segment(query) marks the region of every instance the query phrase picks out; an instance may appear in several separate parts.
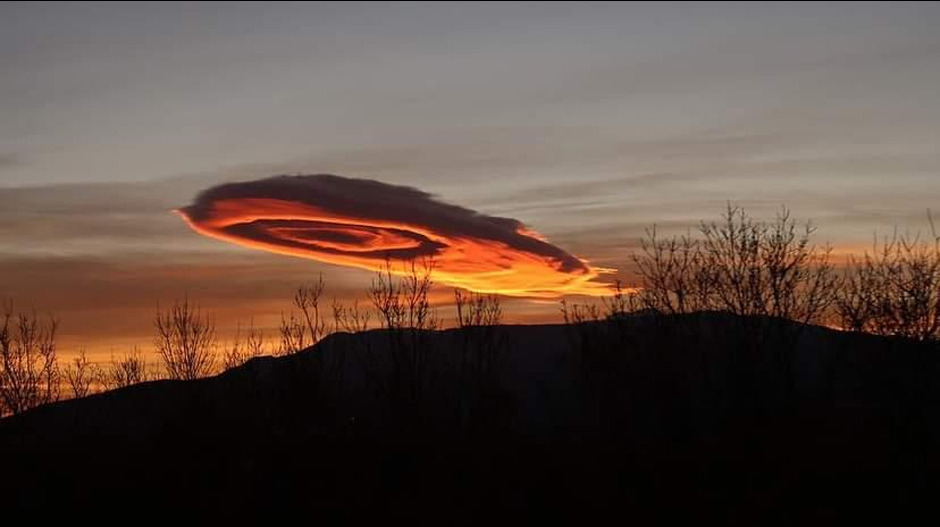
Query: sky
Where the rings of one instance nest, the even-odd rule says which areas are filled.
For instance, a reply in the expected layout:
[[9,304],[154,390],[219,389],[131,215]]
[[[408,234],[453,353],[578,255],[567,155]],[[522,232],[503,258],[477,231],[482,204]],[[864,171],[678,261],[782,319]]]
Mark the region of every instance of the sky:
[[[65,356],[85,347],[94,358],[150,345],[155,309],[187,296],[214,314],[221,334],[251,320],[262,328],[275,325],[297,285],[323,274],[329,298],[363,298],[372,276],[369,271],[231,244],[195,233],[174,210],[191,205],[206,188],[285,174],[332,174],[414,188],[434,198],[484,215],[515,219],[570,255],[629,277],[628,258],[646,228],[655,224],[664,233],[680,233],[718,215],[730,199],[758,217],[770,217],[783,205],[818,226],[816,240],[846,252],[869,246],[874,233],[926,229],[926,210],[940,208],[940,3],[187,3],[0,3],[0,296],[60,318],[60,348]],[[505,298],[505,319],[515,323],[558,321],[558,303],[552,299]]]

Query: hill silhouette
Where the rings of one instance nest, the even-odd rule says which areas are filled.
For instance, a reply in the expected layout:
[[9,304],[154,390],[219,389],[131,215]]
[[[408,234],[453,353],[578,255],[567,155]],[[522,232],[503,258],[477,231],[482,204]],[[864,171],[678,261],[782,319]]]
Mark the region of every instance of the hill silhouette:
[[669,316],[647,313],[573,325],[479,327],[439,331],[376,331],[333,334],[298,355],[259,358],[214,377],[190,381],[153,381],[79,399],[46,405],[0,421],[3,511],[38,514],[51,507],[72,511],[104,499],[104,514],[152,514],[220,521],[301,517],[326,521],[387,519],[474,524],[490,511],[506,509],[580,523],[602,508],[630,521],[715,520],[727,523],[815,521],[913,514],[933,500],[940,433],[937,344],[838,331],[766,317],[743,317],[714,312]]

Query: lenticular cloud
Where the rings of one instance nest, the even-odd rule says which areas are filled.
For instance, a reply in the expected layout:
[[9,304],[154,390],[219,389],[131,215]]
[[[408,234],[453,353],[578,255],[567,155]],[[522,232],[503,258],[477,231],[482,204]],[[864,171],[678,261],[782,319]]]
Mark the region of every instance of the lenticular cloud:
[[392,185],[373,180],[349,178],[332,175],[309,175],[305,176],[277,176],[253,181],[219,185],[201,192],[191,205],[178,210],[189,226],[201,234],[252,248],[370,270],[384,270],[386,261],[397,262],[429,258],[434,260],[434,280],[473,291],[517,296],[552,297],[567,293],[597,295],[610,293],[604,285],[593,280],[604,270],[591,267],[587,262],[560,249],[515,219],[490,216],[436,200],[431,195],[410,187]]

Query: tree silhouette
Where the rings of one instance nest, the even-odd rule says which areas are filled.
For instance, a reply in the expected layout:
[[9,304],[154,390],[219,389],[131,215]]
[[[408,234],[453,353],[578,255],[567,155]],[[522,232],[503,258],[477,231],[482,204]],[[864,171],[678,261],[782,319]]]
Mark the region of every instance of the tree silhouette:
[[388,338],[388,354],[371,353],[364,357],[368,375],[377,381],[376,388],[382,392],[394,415],[410,414],[406,419],[413,419],[422,413],[417,406],[439,380],[436,358],[427,340],[427,331],[439,329],[441,325],[427,298],[433,284],[431,277],[434,266],[433,260],[424,259],[419,266],[414,260],[407,263],[400,278],[393,276],[391,264],[387,259],[384,271],[378,271],[371,284],[369,296]]
[[169,378],[174,379],[190,380],[210,375],[213,372],[216,360],[215,354],[216,336],[214,323],[208,315],[204,316],[198,306],[191,304],[187,298],[182,303],[177,302],[166,313],[158,311],[154,321],[156,333],[154,343]]
[[836,309],[843,327],[847,330],[911,338],[919,341],[934,340],[940,336],[940,240],[934,231],[934,241],[922,241],[918,235],[900,237],[896,232],[879,245],[876,241],[872,251],[858,257],[850,257],[836,301]]
[[12,302],[7,302],[0,317],[0,415],[20,413],[32,407],[58,400],[60,393],[60,372],[57,364],[56,343],[57,320],[51,316],[44,321],[34,312],[16,311]]
[[704,310],[720,310],[743,316],[765,316],[785,318],[805,323],[820,322],[834,299],[838,279],[829,260],[831,248],[814,246],[810,241],[816,229],[808,222],[801,225],[791,218],[789,210],[784,207],[771,222],[759,222],[750,217],[743,208],[728,204],[719,222],[702,222],[699,227],[699,238],[689,234],[664,240],[659,238],[655,228],[648,231],[645,239],[641,240],[641,250],[631,256],[640,282],[640,300],[646,308],[662,313],[681,314]]
[[368,330],[370,325],[371,317],[371,313],[365,310],[359,308],[358,300],[354,300],[351,306],[347,307],[334,298],[333,300],[332,307],[335,327],[337,331],[341,330],[350,333],[360,333]]
[[89,362],[84,349],[81,349],[78,356],[74,358],[69,366],[65,368],[65,376],[71,389],[73,397],[77,398],[84,397],[92,393],[95,381],[100,378],[100,375],[97,366]]
[[222,359],[223,369],[227,370],[241,365],[253,358],[264,355],[265,350],[264,333],[259,329],[254,327],[252,320],[243,341],[241,335],[241,330],[240,326],[236,326],[236,332],[231,345],[226,348],[223,354]]
[[111,390],[125,387],[144,382],[151,379],[147,363],[139,349],[135,347],[131,352],[126,354],[121,359],[116,359],[113,354],[108,365],[103,368],[99,369],[99,383],[107,390]]
[[286,315],[281,313],[281,322],[279,327],[280,341],[279,354],[284,355],[298,352],[317,343],[326,335],[328,328],[325,317],[320,313],[320,301],[325,290],[325,286],[321,273],[315,283],[298,287],[293,298],[293,307],[299,310],[299,315],[292,310]]
[[468,421],[471,428],[478,430],[492,424],[494,420],[503,415],[508,404],[502,382],[503,369],[509,350],[509,343],[502,327],[502,311],[499,296],[494,294],[482,294],[454,289],[456,320],[460,341],[460,355],[457,367],[457,396],[455,400],[456,414],[459,426]]

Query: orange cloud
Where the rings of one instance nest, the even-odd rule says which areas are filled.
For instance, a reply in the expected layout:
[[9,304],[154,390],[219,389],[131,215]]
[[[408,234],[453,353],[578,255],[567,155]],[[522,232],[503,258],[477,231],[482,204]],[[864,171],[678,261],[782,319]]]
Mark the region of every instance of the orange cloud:
[[525,297],[555,297],[563,294],[610,295],[609,287],[594,280],[607,270],[590,266],[587,261],[565,252],[517,220],[484,215],[468,209],[438,201],[428,194],[413,188],[387,184],[372,180],[347,178],[331,175],[279,176],[249,182],[225,184],[203,191],[190,206],[177,210],[190,227],[201,234],[252,248],[370,270],[382,270],[387,259],[394,262],[430,258],[435,261],[434,280],[473,291]]

